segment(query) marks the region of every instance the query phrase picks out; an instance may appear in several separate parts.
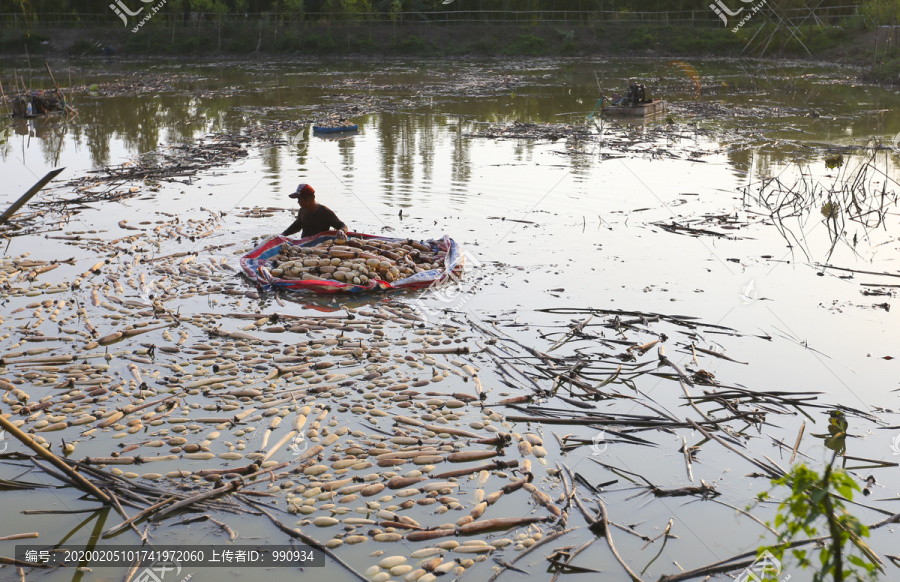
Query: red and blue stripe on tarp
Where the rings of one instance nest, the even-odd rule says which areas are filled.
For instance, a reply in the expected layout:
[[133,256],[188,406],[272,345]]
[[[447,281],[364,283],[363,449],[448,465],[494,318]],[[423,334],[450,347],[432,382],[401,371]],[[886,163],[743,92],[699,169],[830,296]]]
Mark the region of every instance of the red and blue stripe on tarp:
[[[446,235],[440,239],[424,240],[419,242],[430,247],[435,252],[446,252],[443,268],[423,271],[393,282],[371,278],[365,286],[333,280],[318,280],[284,279],[273,275],[271,259],[281,253],[282,246],[286,243],[293,245],[310,247],[337,240],[336,231],[328,231],[300,239],[292,239],[281,236],[276,236],[242,257],[240,263],[244,274],[266,289],[277,288],[328,294],[333,293],[355,293],[375,291],[386,291],[423,288],[442,283],[455,274],[460,272],[464,265],[464,257],[458,244]],[[406,243],[409,238],[393,238],[354,232],[346,234],[350,237]]]

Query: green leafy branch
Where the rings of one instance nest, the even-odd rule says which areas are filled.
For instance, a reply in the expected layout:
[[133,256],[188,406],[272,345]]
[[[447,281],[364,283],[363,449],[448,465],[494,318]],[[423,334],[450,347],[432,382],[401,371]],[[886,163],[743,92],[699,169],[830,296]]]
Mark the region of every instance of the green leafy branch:
[[[835,452],[823,475],[803,464],[796,465],[785,475],[771,481],[775,487],[789,487],[792,491],[780,504],[773,526],[781,531],[777,546],[760,548],[760,553],[767,550],[781,562],[786,551],[792,547],[791,553],[802,568],[813,567],[816,571],[812,582],[834,582],[874,580],[879,571],[883,572],[883,563],[863,539],[869,536],[869,529],[845,509],[844,501],[852,501],[853,492],[861,490],[851,475],[842,469],[834,467],[835,460],[846,450],[847,422],[841,411],[832,411],[827,435],[815,435],[825,439],[826,446]],[[815,539],[821,544],[818,550],[818,564],[814,566],[811,553],[790,542],[802,536]],[[819,537],[819,523],[824,520],[828,525],[827,535]],[[769,491],[758,495],[760,501],[769,498]],[[764,580],[778,580],[770,572]],[[847,554],[853,547],[857,548],[859,554]],[[845,550],[848,543],[853,546]]]

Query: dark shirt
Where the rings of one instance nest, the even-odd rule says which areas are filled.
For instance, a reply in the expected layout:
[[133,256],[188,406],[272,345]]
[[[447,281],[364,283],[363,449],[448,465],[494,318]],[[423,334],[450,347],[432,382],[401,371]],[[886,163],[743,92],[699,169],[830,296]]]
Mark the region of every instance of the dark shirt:
[[301,236],[304,238],[333,228],[336,230],[344,229],[345,231],[348,227],[338,218],[334,212],[327,207],[321,204],[317,204],[316,208],[312,210],[307,210],[301,207],[298,211],[297,218],[281,235],[288,236],[302,230]]

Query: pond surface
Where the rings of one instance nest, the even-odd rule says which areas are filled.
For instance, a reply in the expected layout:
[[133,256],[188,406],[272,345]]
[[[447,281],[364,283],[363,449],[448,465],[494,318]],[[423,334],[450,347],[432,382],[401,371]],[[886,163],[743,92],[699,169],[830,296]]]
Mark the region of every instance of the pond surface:
[[[850,423],[846,454],[875,461],[896,462],[899,328],[892,310],[899,274],[897,154],[891,147],[900,128],[900,97],[882,88],[856,84],[855,70],[811,63],[573,59],[569,60],[383,62],[379,61],[98,61],[55,63],[54,72],[79,115],[66,124],[54,118],[11,122],[0,148],[4,208],[55,166],[66,169],[34,202],[76,193],[75,180],[215,134],[238,135],[248,127],[312,120],[338,112],[360,126],[353,134],[323,137],[297,124],[251,143],[247,156],[178,181],[109,183],[110,190],[140,189],[120,200],[84,204],[66,217],[47,216],[5,243],[5,257],[75,261],[39,280],[68,282],[103,258],[73,235],[109,241],[135,233],[120,226],[220,219],[216,234],[204,241],[175,236],[158,246],[159,256],[183,252],[230,263],[291,223],[295,205],[287,196],[303,181],[355,231],[423,240],[449,234],[466,249],[470,269],[455,292],[399,294],[400,305],[416,305],[434,319],[466,329],[473,352],[487,339],[464,324],[474,320],[542,353],[591,359],[613,340],[662,341],[669,359],[691,372],[703,369],[724,384],[756,391],[818,392],[818,404],[844,406]],[[617,550],[648,581],[754,550],[772,535],[734,509],[694,497],[636,497],[641,478],[666,489],[712,483],[726,502],[744,510],[769,485],[766,479],[747,477],[756,467],[710,441],[695,462],[693,483],[685,473],[682,436],[694,447],[703,436],[683,427],[641,432],[655,447],[596,441],[597,427],[538,425],[519,421],[510,432],[540,431],[548,452],[543,464],[532,457],[538,487],[553,486],[544,469],[562,461],[596,485],[618,480],[602,490],[612,520],[656,538],[674,517],[673,538],[661,550],[616,529]],[[827,408],[773,415],[743,431],[748,451],[787,467],[800,426],[806,423],[801,452],[818,469],[832,454],[809,434],[827,432]],[[20,508],[76,509],[93,505],[66,489],[3,493],[1,535],[38,530],[40,543],[56,544],[89,515],[22,516]],[[677,381],[646,374],[616,389],[626,397],[598,405],[623,414],[647,414],[647,403],[679,418],[701,418],[687,405]],[[381,299],[287,298],[283,307],[267,296],[217,308],[207,297],[184,297],[168,307],[192,313],[222,310],[302,315],[346,307],[377,308]],[[671,103],[668,115],[649,121],[602,118],[597,107],[601,92],[622,92],[634,78]],[[898,512],[898,467],[853,471],[861,487],[870,473],[878,480],[866,502],[881,509],[852,508],[865,524]],[[493,139],[479,133],[516,122],[588,127],[587,138]],[[489,357],[472,357],[491,402],[534,391],[520,376],[517,387]],[[566,579],[627,580],[602,540],[572,563],[603,572],[564,574]],[[382,559],[371,552],[407,555],[423,544],[369,542],[336,550],[362,573]],[[579,529],[517,563],[544,571],[553,549],[581,545],[594,537],[573,505],[566,526]],[[226,543],[213,525],[151,528],[153,543]],[[14,311],[44,297],[6,296],[2,353],[18,352],[25,318]],[[240,543],[289,543],[262,518],[225,519],[239,532]],[[107,456],[114,450],[105,431],[80,440],[77,425],[45,438],[79,441],[74,457]],[[33,86],[46,86],[43,69],[3,64],[0,73],[8,93],[14,74]],[[125,570],[100,569],[86,575],[67,569],[33,579],[120,580]],[[86,544],[92,534],[122,521],[113,513],[75,531],[66,543]],[[621,318],[650,317],[639,330],[592,329],[617,311]],[[873,531],[872,546],[881,556],[897,551],[887,527]],[[197,569],[192,582],[242,576],[240,570]],[[528,496],[501,502],[499,515],[527,515]],[[491,558],[468,569],[465,580],[487,580],[495,564]],[[586,445],[563,454],[554,433],[584,438]],[[587,320],[596,309],[582,336],[561,343],[569,325]],[[0,465],[0,478],[11,479],[24,472],[25,461]],[[692,330],[651,314],[695,319],[707,326]],[[580,408],[551,397],[534,403],[575,412]],[[808,580],[810,573],[786,562],[782,575]],[[293,580],[296,570],[265,570],[271,580]],[[334,533],[308,526],[303,531],[324,542]],[[739,362],[690,351],[693,343]],[[56,484],[51,477],[33,471],[22,479]],[[110,368],[127,378],[126,361],[113,358]],[[753,509],[762,520],[773,519],[775,506]],[[327,575],[351,580],[345,571],[328,564]],[[115,543],[137,543],[138,535],[127,531]],[[37,385],[29,391],[36,400],[52,391]],[[0,542],[0,555],[12,555],[14,542]],[[888,562],[883,580],[896,578],[896,566]],[[536,379],[542,390],[554,390],[553,379]],[[504,416],[537,414],[499,407]],[[74,295],[89,306],[88,285]],[[106,320],[100,335],[114,331],[117,322]],[[7,368],[0,375],[9,380],[23,371]],[[48,342],[57,355],[72,347]],[[643,358],[655,365],[657,345]],[[482,414],[469,410],[464,427]],[[210,339],[194,331],[188,343]],[[47,321],[47,336],[61,333]],[[597,462],[631,473],[612,473]],[[254,288],[233,276],[242,291]],[[269,209],[254,218],[246,210]]]

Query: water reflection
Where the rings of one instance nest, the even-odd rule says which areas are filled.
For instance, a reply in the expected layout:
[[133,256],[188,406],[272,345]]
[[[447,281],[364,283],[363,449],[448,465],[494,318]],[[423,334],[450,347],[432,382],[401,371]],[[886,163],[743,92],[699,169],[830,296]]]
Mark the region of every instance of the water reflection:
[[[24,149],[39,146],[46,164],[51,165],[57,165],[64,147],[65,141],[69,128],[56,117],[46,117],[48,118],[18,119],[12,119],[9,126],[0,133],[0,156],[5,161],[12,152],[14,143]],[[16,135],[21,139],[15,139]]]
[[[466,136],[486,123],[502,124],[518,120],[539,123],[582,123],[599,96],[640,76],[652,86],[653,94],[673,100],[695,98],[694,81],[667,64],[648,61],[587,62],[569,61],[531,63],[425,63],[379,70],[370,63],[215,63],[194,66],[121,63],[118,73],[126,80],[122,95],[100,97],[78,92],[70,95],[80,114],[68,124],[58,118],[15,122],[2,152],[5,161],[14,147],[40,147],[45,165],[53,166],[84,147],[94,168],[115,164],[170,145],[196,140],[210,133],[238,134],[250,126],[277,121],[319,117],[331,107],[368,99],[404,100],[405,107],[359,117],[365,124],[358,136],[368,146],[342,136],[335,140],[341,167],[332,169],[343,179],[371,177],[353,175],[377,156],[377,172],[385,194],[397,204],[409,205],[417,189],[445,188],[455,192],[471,191],[478,160],[472,157],[476,142]],[[877,88],[860,88],[844,82],[823,68],[802,64],[755,64],[694,61],[701,89],[700,101],[760,109],[756,118],[698,117],[690,123],[716,131],[698,143],[727,149],[728,164],[739,174],[753,170],[764,175],[800,157],[814,159],[812,150],[795,145],[798,140],[846,143],[850,138],[875,136],[900,130],[900,111],[897,96]],[[598,161],[592,144],[560,143],[560,164],[568,166],[576,182],[584,182]],[[281,136],[298,144],[290,156],[299,167],[307,169],[317,148],[334,145],[306,134]],[[287,166],[278,147],[262,147],[259,155],[268,176],[279,176]],[[74,84],[117,77],[117,70],[84,72],[75,67],[59,72]],[[441,73],[468,80],[514,79],[480,90],[478,81],[461,88],[446,84]],[[536,143],[522,140],[511,148],[515,163],[531,161]],[[133,73],[139,68],[163,75],[158,92]],[[734,132],[751,122],[759,131],[736,145]],[[606,122],[606,130],[616,132],[617,122]]]

